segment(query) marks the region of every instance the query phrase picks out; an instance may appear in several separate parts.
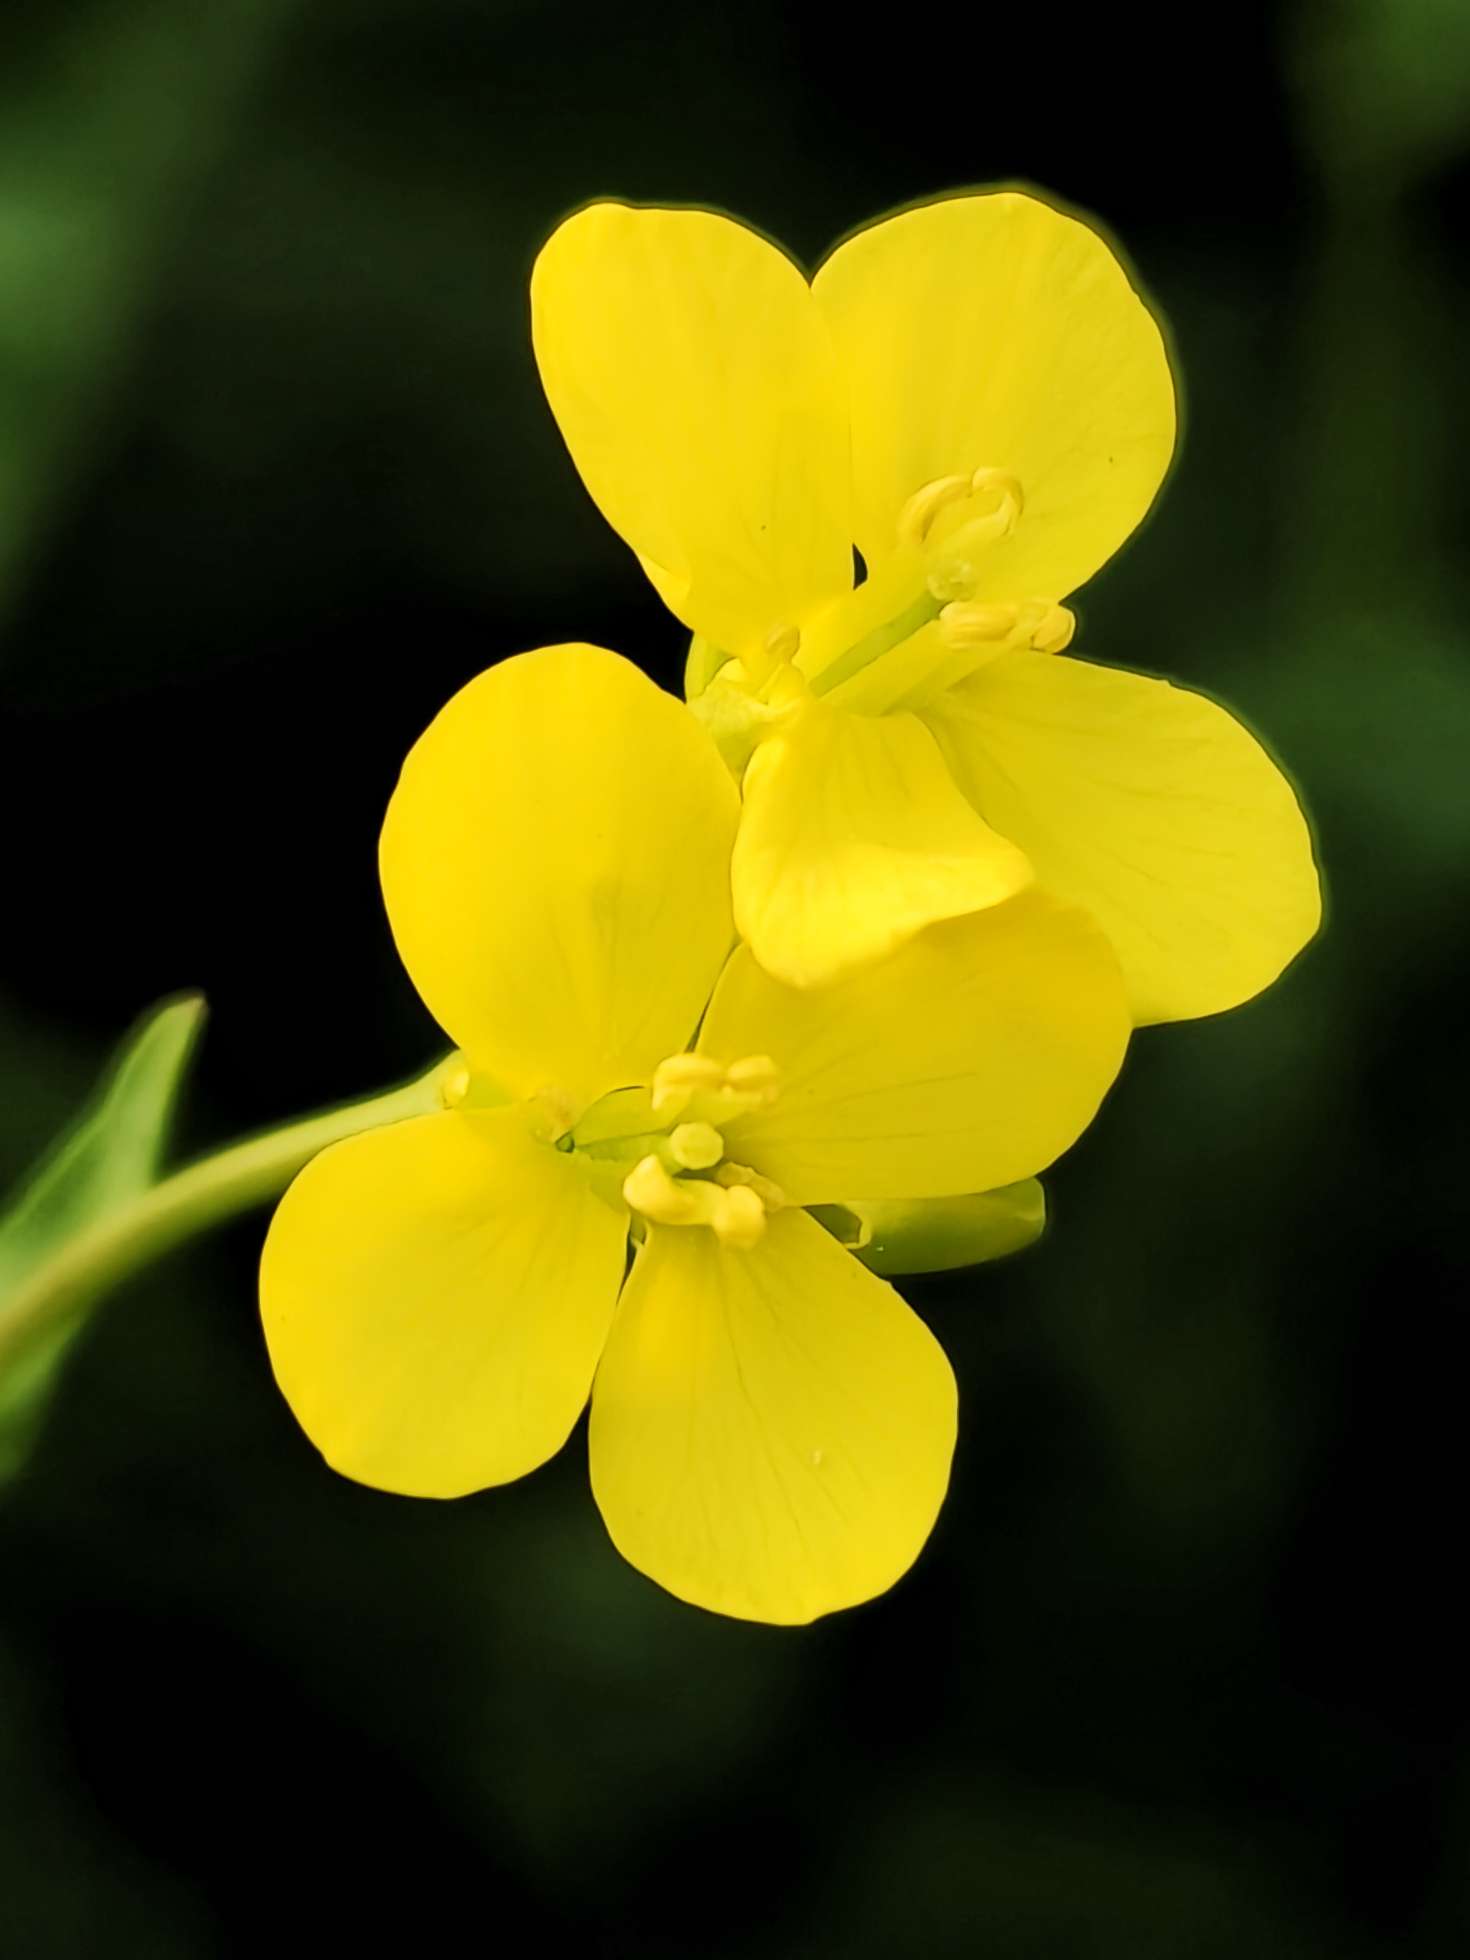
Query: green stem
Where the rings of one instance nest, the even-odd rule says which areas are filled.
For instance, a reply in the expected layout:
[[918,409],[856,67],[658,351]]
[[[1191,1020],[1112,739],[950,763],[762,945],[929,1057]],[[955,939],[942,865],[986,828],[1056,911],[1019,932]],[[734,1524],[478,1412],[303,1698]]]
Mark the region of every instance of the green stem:
[[925,589],[894,617],[875,628],[814,675],[811,684],[813,694],[820,696],[828,693],[918,631],[940,612],[940,603]]
[[439,1060],[426,1074],[397,1089],[262,1133],[202,1159],[170,1175],[75,1238],[27,1278],[0,1310],[0,1375],[37,1342],[57,1334],[76,1313],[103,1292],[203,1230],[278,1196],[311,1158],[332,1143],[382,1125],[442,1109],[441,1082],[455,1057]]

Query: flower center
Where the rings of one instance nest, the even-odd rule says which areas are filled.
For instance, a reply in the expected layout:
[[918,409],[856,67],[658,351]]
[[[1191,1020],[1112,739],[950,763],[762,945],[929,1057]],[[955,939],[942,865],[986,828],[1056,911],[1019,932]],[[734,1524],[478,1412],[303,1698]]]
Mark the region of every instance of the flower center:
[[667,1226],[704,1225],[713,1230],[722,1243],[736,1248],[752,1246],[763,1233],[766,1214],[785,1203],[780,1189],[753,1169],[727,1158],[723,1126],[773,1101],[779,1092],[779,1074],[768,1056],[748,1057],[727,1065],[700,1054],[680,1054],[660,1063],[649,1086],[615,1091],[592,1106],[557,1145],[569,1150],[595,1187],[609,1202],[623,1202],[644,1220]]
[[734,768],[742,767],[756,743],[806,696],[831,697],[834,705],[867,714],[923,705],[1010,647],[1056,653],[1069,642],[1076,622],[1068,609],[1047,599],[978,600],[976,594],[995,581],[989,555],[1023,520],[1026,500],[1022,483],[1007,470],[987,465],[965,474],[940,477],[917,488],[901,507],[894,550],[873,566],[866,581],[801,624],[779,624],[722,670],[708,648],[701,648],[700,684],[690,688],[692,703]]

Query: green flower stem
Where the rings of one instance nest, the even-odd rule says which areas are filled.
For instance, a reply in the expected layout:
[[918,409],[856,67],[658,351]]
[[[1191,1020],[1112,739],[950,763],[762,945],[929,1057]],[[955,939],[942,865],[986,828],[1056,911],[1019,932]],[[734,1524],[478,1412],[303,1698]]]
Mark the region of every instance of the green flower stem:
[[301,1168],[327,1145],[382,1125],[443,1109],[443,1077],[460,1059],[452,1054],[410,1083],[393,1090],[259,1134],[206,1157],[170,1175],[65,1244],[0,1305],[0,1376],[36,1345],[62,1332],[71,1318],[130,1275],[204,1230],[277,1197]]

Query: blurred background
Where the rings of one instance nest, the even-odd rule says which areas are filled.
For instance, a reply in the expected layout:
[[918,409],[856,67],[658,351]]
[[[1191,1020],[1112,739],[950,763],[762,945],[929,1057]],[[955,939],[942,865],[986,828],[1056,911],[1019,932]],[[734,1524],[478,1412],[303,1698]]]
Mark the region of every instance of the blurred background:
[[194,985],[212,1004],[182,1140],[189,1148],[396,1080],[428,1061],[436,1038],[392,956],[375,881],[377,824],[406,747],[452,690],[497,657],[553,639],[600,640],[674,681],[681,636],[583,494],[541,398],[529,351],[525,284],[536,247],[566,210],[599,193],[727,207],[814,259],[855,223],[925,193],[1019,177],[1100,215],[1171,323],[1188,407],[1182,454],[1154,520],[1082,597],[1079,652],[1166,671],[1232,702],[1290,765],[1314,814],[1331,893],[1329,930],[1267,998],[1222,1020],[1144,1033],[1101,1121],[1052,1177],[1053,1231],[1012,1263],[908,1289],[955,1359],[964,1416],[953,1493],[919,1569],[888,1598],[800,1634],[721,1621],[675,1603],[619,1562],[587,1494],[583,1440],[526,1483],[445,1507],[374,1495],[325,1471],[271,1384],[252,1292],[261,1221],[251,1218],[117,1293],[77,1348],[28,1469],[0,1495],[0,1951],[9,1957],[257,1955],[283,1939],[514,1951],[552,1937],[600,1955],[1375,1956],[1462,1954],[1470,1932],[1470,1612],[1457,1592],[1464,1493],[1465,980],[1470,941],[1470,652],[1465,602],[1470,13],[1459,0],[1243,5],[1165,34],[1117,12],[902,9],[876,24],[814,6],[414,0],[52,0],[0,15],[0,833],[4,839],[0,1179],[17,1177],[78,1104],[112,1043],[156,996]]

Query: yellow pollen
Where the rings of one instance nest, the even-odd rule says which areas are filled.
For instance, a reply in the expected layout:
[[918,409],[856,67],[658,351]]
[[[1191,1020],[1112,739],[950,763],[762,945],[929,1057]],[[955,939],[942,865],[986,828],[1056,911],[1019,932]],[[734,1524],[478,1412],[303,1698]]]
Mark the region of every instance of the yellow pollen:
[[689,1054],[668,1058],[655,1069],[651,1090],[652,1108],[667,1119],[688,1115],[690,1122],[715,1126],[773,1102],[779,1093],[781,1077],[774,1063],[768,1055],[743,1058],[728,1066],[705,1055]]
[[779,1092],[781,1080],[779,1069],[769,1056],[761,1055],[736,1060],[725,1073],[725,1085],[735,1093],[759,1095],[763,1102],[773,1101]]
[[1075,617],[1066,607],[1030,600],[1023,605],[953,602],[940,609],[938,630],[947,645],[959,651],[986,647],[1023,646],[1045,654],[1060,651],[1070,642],[1075,630]]
[[1032,631],[1029,644],[1034,650],[1044,653],[1054,653],[1063,650],[1072,640],[1076,625],[1075,615],[1066,607],[1053,604]]
[[697,1090],[718,1088],[725,1078],[722,1065],[708,1057],[692,1054],[683,1054],[668,1058],[658,1064],[653,1077],[651,1096],[653,1110],[659,1114],[678,1114]]
[[754,1245],[765,1230],[765,1209],[755,1191],[743,1185],[731,1189],[706,1180],[674,1178],[655,1155],[645,1156],[626,1177],[622,1186],[624,1199],[632,1209],[652,1223],[670,1226],[704,1225],[713,1230],[722,1244],[740,1250]]
[[909,497],[901,509],[898,521],[899,540],[915,546],[922,545],[938,513],[947,504],[971,493],[972,480],[962,476],[946,476],[927,483]]
[[948,645],[960,649],[1004,642],[1016,625],[1020,609],[1016,604],[984,604],[953,602],[943,607],[939,615],[940,635]]
[[720,1163],[724,1153],[724,1141],[721,1133],[710,1124],[702,1122],[678,1124],[669,1135],[669,1150],[675,1161],[685,1170],[700,1170],[709,1169]]
[[1007,511],[1010,517],[1006,529],[1014,528],[1024,509],[1024,495],[1021,483],[1013,474],[994,467],[983,467],[974,471],[971,480],[971,488],[976,494],[991,490],[998,494],[1000,510]]
[[943,517],[929,540],[927,590],[941,603],[970,600],[979,581],[984,551],[1014,530],[1024,507],[1024,494],[1019,480],[1005,470],[987,467],[976,470],[966,484],[963,497],[947,500],[934,515]]
[[728,1189],[716,1187],[724,1203],[714,1217],[713,1227],[721,1243],[734,1249],[748,1249],[758,1242],[765,1230],[766,1213],[759,1197],[753,1190],[742,1186]]
[[747,1166],[732,1162],[725,1162],[715,1171],[715,1178],[718,1183],[729,1188],[744,1187],[753,1191],[767,1212],[783,1208],[787,1202],[784,1192],[779,1185]]

